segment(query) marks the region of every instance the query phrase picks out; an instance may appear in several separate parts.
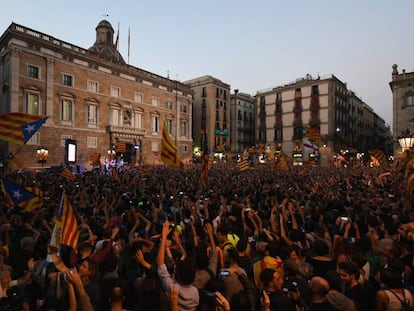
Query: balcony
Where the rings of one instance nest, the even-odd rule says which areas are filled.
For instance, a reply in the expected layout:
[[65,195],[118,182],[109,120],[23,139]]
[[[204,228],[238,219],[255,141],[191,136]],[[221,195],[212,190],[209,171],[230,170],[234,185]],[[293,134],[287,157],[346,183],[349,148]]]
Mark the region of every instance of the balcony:
[[120,133],[125,134],[143,136],[141,135],[146,135],[147,131],[145,128],[136,128],[129,126],[108,125],[107,125],[106,128],[107,133]]

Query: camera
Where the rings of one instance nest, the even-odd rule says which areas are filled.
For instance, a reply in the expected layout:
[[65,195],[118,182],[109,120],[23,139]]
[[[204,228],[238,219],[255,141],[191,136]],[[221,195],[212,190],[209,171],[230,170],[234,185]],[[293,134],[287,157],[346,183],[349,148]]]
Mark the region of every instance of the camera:
[[344,222],[348,222],[349,221],[348,217],[341,217],[341,220]]
[[220,276],[226,277],[230,275],[230,272],[225,270],[219,272]]
[[293,292],[297,292],[298,286],[297,282],[293,281],[287,281],[283,286],[283,291],[284,293]]
[[62,272],[60,275],[62,281],[66,282],[68,280],[68,276],[66,272]]

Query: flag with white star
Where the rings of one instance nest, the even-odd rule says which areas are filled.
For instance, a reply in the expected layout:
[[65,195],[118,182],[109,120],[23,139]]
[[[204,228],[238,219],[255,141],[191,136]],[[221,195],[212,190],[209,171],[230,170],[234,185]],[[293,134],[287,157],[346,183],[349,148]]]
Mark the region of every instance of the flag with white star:
[[48,117],[43,116],[20,113],[5,113],[0,115],[0,139],[13,143],[21,145],[26,144],[29,139],[38,131],[40,127],[44,124]]
[[2,187],[7,203],[11,206],[20,206],[20,204],[27,201],[32,199],[33,198],[37,195],[33,193],[28,191],[23,188],[16,185],[4,179],[1,180]]

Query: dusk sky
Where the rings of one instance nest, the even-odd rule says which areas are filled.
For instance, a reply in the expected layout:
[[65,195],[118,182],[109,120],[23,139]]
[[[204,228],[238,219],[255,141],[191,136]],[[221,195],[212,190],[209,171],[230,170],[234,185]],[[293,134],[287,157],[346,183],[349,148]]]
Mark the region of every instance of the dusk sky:
[[18,1],[3,1],[0,13],[0,32],[3,33],[12,21],[83,48],[89,48],[95,42],[95,28],[101,19],[107,19],[117,31],[120,22],[120,51],[126,61],[128,60],[128,27],[131,33],[130,56],[129,64],[154,73],[183,81],[205,75],[211,75],[230,85],[233,94],[234,89],[255,95],[257,91],[287,83],[309,74],[315,77],[333,74],[342,81],[391,126],[392,122],[392,95],[389,85],[391,80],[392,64],[397,63],[399,72],[404,68],[408,72],[414,71],[414,44],[412,28],[412,15],[414,11],[414,0],[364,0],[234,0],[186,1],[182,0],[140,1],[125,0],[113,1],[95,1],[22,0]]

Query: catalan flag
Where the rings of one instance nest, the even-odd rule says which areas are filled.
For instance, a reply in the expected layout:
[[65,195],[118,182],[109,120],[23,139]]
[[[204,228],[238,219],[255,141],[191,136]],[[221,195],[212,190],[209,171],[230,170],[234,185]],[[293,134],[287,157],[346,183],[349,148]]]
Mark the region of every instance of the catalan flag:
[[100,158],[101,154],[99,152],[95,152],[90,155],[91,166],[92,165],[100,165]]
[[76,176],[66,167],[64,167],[60,174],[60,176],[61,176],[71,181],[72,181],[76,180]]
[[307,126],[305,126],[303,130],[303,137],[313,141],[319,141],[321,140],[321,136],[320,129],[318,128]]
[[36,195],[35,194],[4,179],[2,179],[1,182],[2,189],[4,193],[6,200],[7,203],[11,206],[17,206],[22,207],[22,204],[36,197]]
[[375,163],[372,165],[377,166],[386,166],[387,163],[385,154],[381,150],[377,149],[373,149],[368,151],[372,162]]
[[288,164],[286,158],[286,156],[282,150],[281,150],[279,154],[275,163],[275,168],[278,169],[286,171],[288,171]]
[[56,225],[60,230],[60,244],[69,246],[73,249],[77,248],[79,233],[76,217],[69,200],[64,191],[63,192],[59,208],[56,219]]
[[48,117],[27,114],[21,113],[6,113],[0,115],[0,139],[16,144],[21,145],[26,144],[29,139],[36,133],[39,128],[44,124]]
[[201,167],[201,184],[203,187],[207,187],[208,178],[209,158],[209,152],[207,136],[205,134],[203,141],[203,151]]
[[182,168],[186,168],[184,164],[179,157],[177,157],[176,153],[178,149],[178,148],[173,142],[164,123],[163,129],[162,132],[161,153],[161,159],[165,164],[169,166],[173,166]]
[[249,163],[247,159],[243,159],[245,160],[241,160],[238,164],[237,162],[237,167],[239,171],[244,171],[249,169],[250,167]]
[[26,187],[26,190],[36,195],[32,198],[28,200],[22,202],[19,206],[25,210],[27,212],[31,212],[34,210],[43,206],[43,202],[42,193],[41,189],[38,187]]

